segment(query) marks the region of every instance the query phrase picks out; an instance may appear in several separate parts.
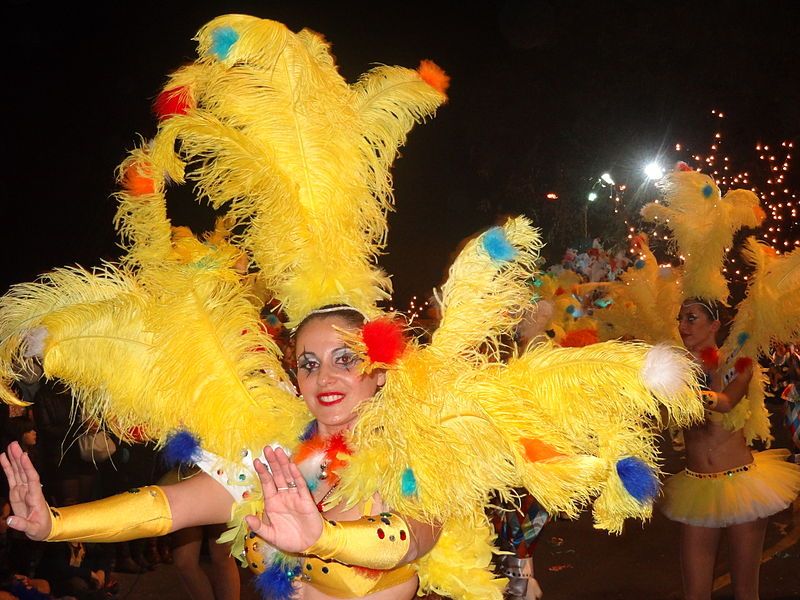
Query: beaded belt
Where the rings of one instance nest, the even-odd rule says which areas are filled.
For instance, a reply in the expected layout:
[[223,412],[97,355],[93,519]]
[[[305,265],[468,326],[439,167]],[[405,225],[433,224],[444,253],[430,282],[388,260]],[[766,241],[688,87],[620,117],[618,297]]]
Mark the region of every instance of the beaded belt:
[[689,476],[699,479],[714,479],[728,476],[729,477],[735,474],[748,471],[754,468],[755,464],[751,463],[733,469],[712,473],[701,473],[692,471],[688,469],[685,469],[685,473]]

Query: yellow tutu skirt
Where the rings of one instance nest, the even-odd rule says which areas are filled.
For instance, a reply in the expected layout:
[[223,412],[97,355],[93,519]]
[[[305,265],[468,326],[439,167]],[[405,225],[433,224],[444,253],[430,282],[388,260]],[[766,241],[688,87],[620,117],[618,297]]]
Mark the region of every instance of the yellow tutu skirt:
[[772,515],[788,507],[800,493],[800,467],[785,460],[790,454],[785,448],[754,453],[754,463],[727,471],[716,473],[697,473],[685,470],[667,479],[663,489],[663,498],[659,505],[660,509],[669,519],[690,525],[717,528],[749,522]]

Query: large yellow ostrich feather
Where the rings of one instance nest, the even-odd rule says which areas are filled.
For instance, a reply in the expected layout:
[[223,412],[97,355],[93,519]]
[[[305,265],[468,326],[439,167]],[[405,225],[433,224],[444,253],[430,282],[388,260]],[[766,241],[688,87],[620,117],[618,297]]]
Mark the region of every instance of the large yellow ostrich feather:
[[753,267],[744,299],[738,303],[736,316],[731,327],[729,335],[721,350],[722,357],[737,356],[759,357],[768,355],[772,341],[788,342],[800,338],[800,270],[800,249],[796,249],[790,253],[779,255],[771,247],[759,242],[753,237],[748,237],[742,250],[742,255],[746,262]]
[[607,284],[603,287],[613,302],[606,308],[595,310],[594,317],[603,325],[599,328],[602,339],[636,339],[652,344],[665,343],[680,344],[676,320],[670,316],[677,315],[681,301],[680,275],[676,269],[661,267],[650,249],[645,237],[641,234],[637,237],[636,250],[640,254],[630,267],[620,276],[619,281]]
[[[198,32],[200,60],[169,81],[167,88],[186,86],[194,106],[184,114],[172,116],[164,122],[152,145],[151,159],[175,181],[194,180],[198,190],[216,209],[230,203],[228,215],[245,226],[240,241],[253,257],[266,284],[281,302],[293,325],[319,305],[348,303],[369,316],[377,316],[377,303],[389,298],[390,280],[374,263],[386,240],[386,212],[392,206],[390,167],[411,126],[429,116],[447,99],[444,93],[426,82],[417,71],[396,67],[377,67],[350,86],[339,76],[328,46],[318,34],[305,30],[295,35],[280,23],[238,15],[216,18]],[[220,32],[235,31],[236,39],[223,54],[214,49]]]
[[743,227],[756,227],[764,221],[765,214],[759,205],[759,199],[752,191],[740,189],[730,190],[723,197],[713,179],[708,175],[694,171],[678,170],[667,175],[660,183],[664,193],[662,200],[644,206],[640,212],[645,220],[663,225],[671,230],[678,251],[684,259],[682,285],[684,298],[698,297],[716,301],[726,304],[729,294],[727,283],[722,272],[726,252],[732,245],[734,234]]

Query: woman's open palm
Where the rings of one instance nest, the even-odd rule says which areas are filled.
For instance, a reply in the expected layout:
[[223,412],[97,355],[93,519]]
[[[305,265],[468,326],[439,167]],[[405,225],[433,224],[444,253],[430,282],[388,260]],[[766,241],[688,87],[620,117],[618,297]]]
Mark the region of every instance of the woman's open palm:
[[43,494],[39,475],[27,455],[16,441],[9,445],[6,453],[0,454],[0,462],[9,484],[9,499],[13,515],[8,519],[8,524],[11,528],[25,533],[30,539],[39,541],[45,539],[49,535],[51,528],[51,518],[49,508]]
[[257,459],[254,464],[260,480],[264,497],[265,510],[262,516],[251,515],[245,518],[248,526],[268,543],[285,552],[299,553],[310,547],[321,536],[323,520],[302,475],[282,449],[274,450],[267,446],[264,450],[267,467]]

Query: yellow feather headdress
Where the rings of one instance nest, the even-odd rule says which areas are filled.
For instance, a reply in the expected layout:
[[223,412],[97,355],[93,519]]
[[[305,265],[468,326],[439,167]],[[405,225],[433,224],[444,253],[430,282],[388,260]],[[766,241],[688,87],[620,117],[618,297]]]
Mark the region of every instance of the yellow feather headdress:
[[679,252],[684,259],[682,285],[684,298],[698,297],[727,304],[729,293],[727,283],[722,273],[722,269],[726,251],[732,246],[734,233],[744,227],[756,227],[764,221],[765,214],[759,205],[759,199],[752,191],[741,189],[731,190],[723,196],[713,179],[706,174],[689,170],[676,170],[665,177],[659,184],[663,190],[663,200],[645,205],[640,212],[646,221],[656,222],[670,229]]
[[230,14],[211,21],[198,32],[200,59],[173,75],[162,96],[187,98],[181,114],[165,114],[159,132],[144,153],[148,171],[164,173],[175,181],[193,180],[200,195],[215,208],[225,207],[241,232],[236,240],[251,254],[264,281],[289,317],[289,326],[298,324],[312,309],[331,304],[348,304],[369,317],[378,315],[377,303],[390,297],[390,280],[374,263],[386,240],[386,213],[392,207],[391,165],[410,128],[434,113],[447,97],[430,76],[431,64],[423,72],[397,67],[378,66],[349,86],[338,73],[328,45],[321,36],[305,29],[296,35],[277,22]]

